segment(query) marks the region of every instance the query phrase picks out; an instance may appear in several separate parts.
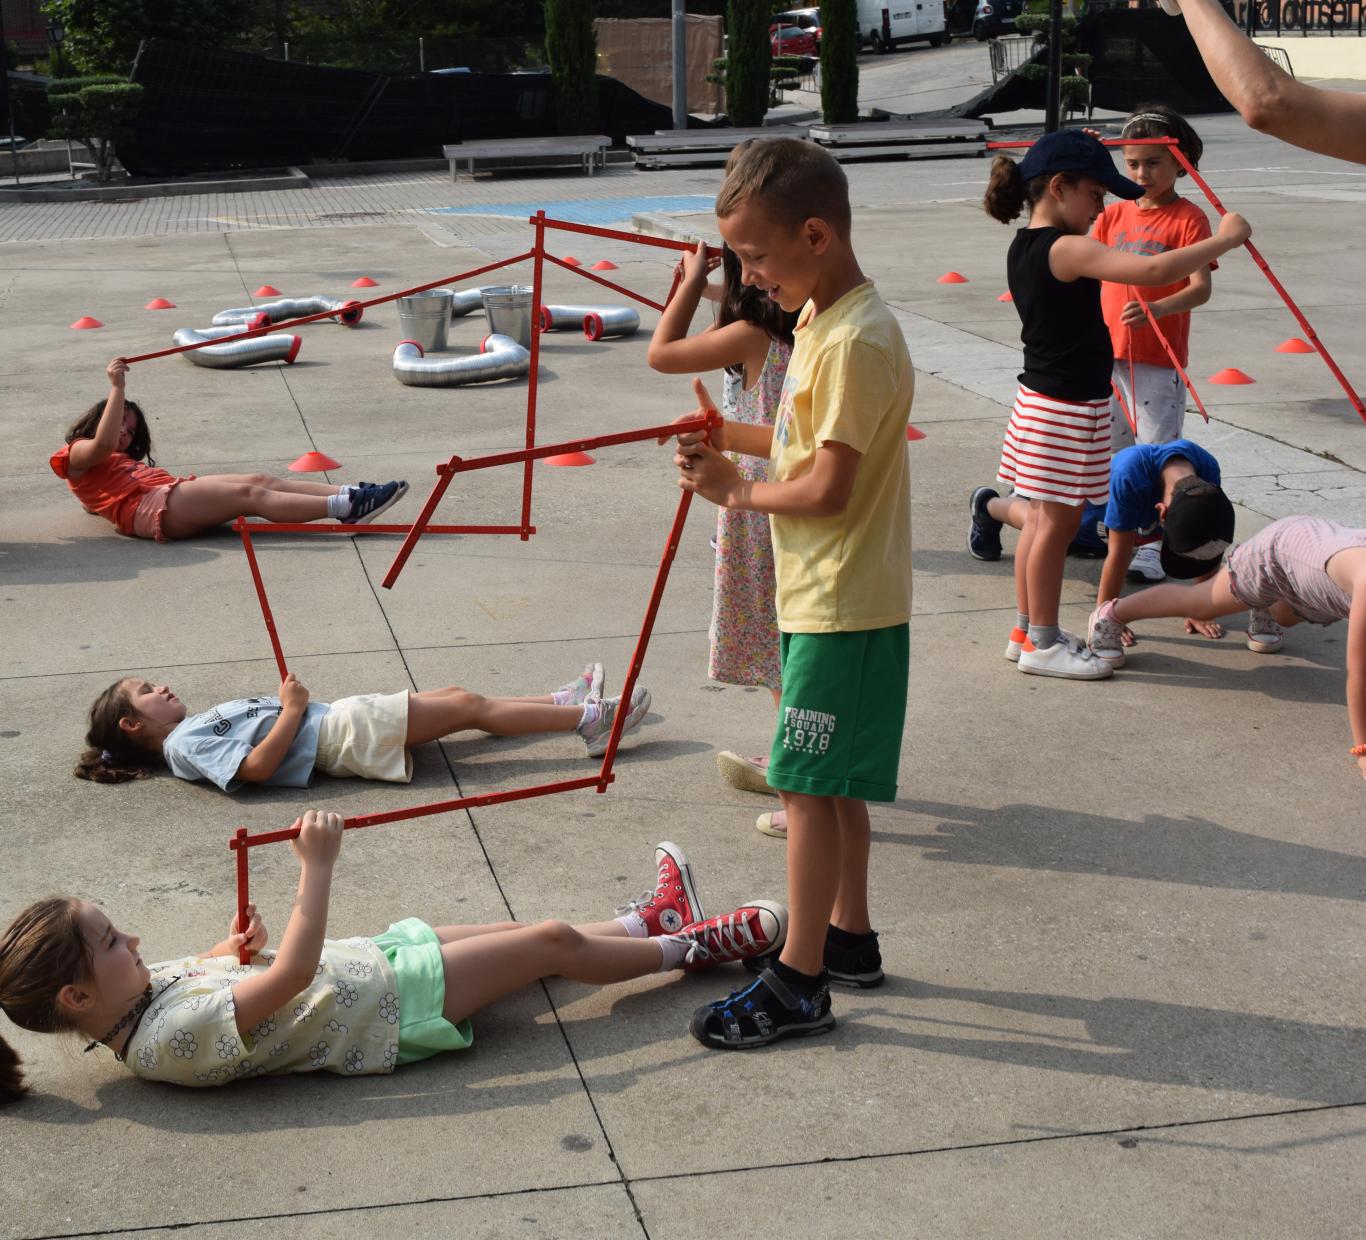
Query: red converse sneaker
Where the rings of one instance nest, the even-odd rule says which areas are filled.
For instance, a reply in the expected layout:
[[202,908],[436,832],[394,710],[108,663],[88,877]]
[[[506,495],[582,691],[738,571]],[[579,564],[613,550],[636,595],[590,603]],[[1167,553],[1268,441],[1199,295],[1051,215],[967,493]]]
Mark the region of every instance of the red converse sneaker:
[[683,966],[689,971],[777,952],[785,939],[787,924],[787,910],[782,904],[761,900],[747,903],[729,914],[694,923],[685,927],[676,937],[692,940]]
[[685,927],[702,920],[704,916],[690,865],[680,847],[672,842],[665,841],[656,847],[657,883],[654,891],[618,909],[618,915],[634,912],[643,919],[650,937],[677,933]]

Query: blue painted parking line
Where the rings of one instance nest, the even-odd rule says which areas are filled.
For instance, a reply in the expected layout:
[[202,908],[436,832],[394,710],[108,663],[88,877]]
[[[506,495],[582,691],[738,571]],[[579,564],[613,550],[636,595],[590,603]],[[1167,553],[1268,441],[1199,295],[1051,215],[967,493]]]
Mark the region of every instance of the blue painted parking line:
[[574,223],[606,226],[628,220],[635,214],[649,212],[692,212],[711,211],[714,207],[713,196],[699,195],[638,196],[603,199],[547,201],[541,200],[465,206],[426,208],[432,214],[516,217],[529,217],[538,210],[544,210],[548,216]]

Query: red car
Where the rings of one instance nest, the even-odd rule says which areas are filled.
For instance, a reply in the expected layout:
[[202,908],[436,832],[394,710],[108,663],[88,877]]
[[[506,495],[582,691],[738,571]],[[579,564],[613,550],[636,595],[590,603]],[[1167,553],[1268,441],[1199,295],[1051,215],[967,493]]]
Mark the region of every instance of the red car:
[[792,26],[785,26],[776,23],[770,27],[770,37],[773,56],[797,56],[814,57],[819,55],[819,42],[817,36],[810,30]]

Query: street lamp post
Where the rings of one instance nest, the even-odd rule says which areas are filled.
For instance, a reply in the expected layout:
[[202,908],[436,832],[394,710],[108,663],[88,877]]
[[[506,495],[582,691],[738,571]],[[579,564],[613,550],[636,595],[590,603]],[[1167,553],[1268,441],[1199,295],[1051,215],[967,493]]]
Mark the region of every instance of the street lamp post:
[[13,174],[16,186],[20,184],[17,141],[15,133],[9,75],[10,67],[7,41],[3,21],[3,10],[0,8],[0,65],[3,65],[4,81],[3,99],[5,112],[8,122],[11,155],[13,163]]

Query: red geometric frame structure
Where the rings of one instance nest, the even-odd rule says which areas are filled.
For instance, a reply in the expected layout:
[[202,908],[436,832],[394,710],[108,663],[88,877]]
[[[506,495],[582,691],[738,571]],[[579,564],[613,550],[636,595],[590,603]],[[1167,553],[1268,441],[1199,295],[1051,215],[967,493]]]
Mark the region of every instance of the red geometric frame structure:
[[[1297,305],[1250,238],[1242,244],[1250,256],[1294,317],[1314,349],[1321,357],[1361,418],[1366,422],[1366,406]],[[1162,145],[1170,148],[1174,157],[1204,194],[1220,216],[1228,211],[1208,183],[1181,149],[1177,139],[1143,137],[1141,145]],[[1029,141],[1012,142],[988,142],[985,149],[1027,149],[1034,144]],[[1103,144],[1109,147],[1140,144],[1135,140],[1102,139]],[[1147,311],[1154,328],[1157,323]],[[1195,394],[1187,379],[1187,388]]]
[[[530,353],[525,448],[466,461],[456,454],[436,466],[437,480],[416,521],[410,524],[255,523],[240,519],[233,525],[240,536],[281,679],[288,673],[252,539],[265,534],[404,534],[404,540],[381,584],[391,589],[420,538],[428,534],[517,534],[524,542],[537,531],[531,523],[532,466],[538,458],[664,437],[688,430],[710,430],[719,416],[711,412],[691,420],[538,447],[535,441],[541,333],[533,332]],[[548,262],[662,312],[678,288],[677,273],[663,304],[545,251],[545,231],[558,230],[676,251],[692,250],[688,243],[551,219],[542,210],[529,220],[536,232],[532,249],[508,259],[358,303],[364,308],[477,276],[530,259],[534,262],[532,305],[541,305],[544,265]],[[452,480],[459,473],[520,463],[523,467],[521,518],[519,525],[432,525],[431,518]],[[344,819],[346,830],[592,787],[602,794],[614,780],[613,768],[626,713],[617,712],[600,769],[595,775],[454,799]],[[692,494],[684,491],[680,496],[622,691],[628,701],[637,680],[690,505]],[[240,827],[228,843],[236,858],[236,901],[239,923],[245,925],[245,908],[249,901],[249,849],[294,838],[299,833],[293,828],[252,835]],[[199,344],[164,349],[128,358],[130,365],[202,347],[282,331],[333,316],[321,312]]]

